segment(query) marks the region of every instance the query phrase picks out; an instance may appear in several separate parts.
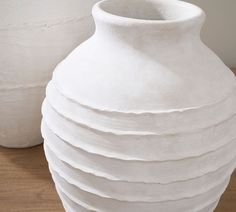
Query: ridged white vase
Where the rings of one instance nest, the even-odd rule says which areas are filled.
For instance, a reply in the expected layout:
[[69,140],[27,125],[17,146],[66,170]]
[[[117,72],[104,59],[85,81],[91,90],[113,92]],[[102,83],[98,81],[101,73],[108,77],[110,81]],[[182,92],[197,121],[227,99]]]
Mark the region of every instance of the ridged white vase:
[[52,79],[47,88],[47,96],[43,104],[42,134],[45,140],[45,152],[57,190],[67,211],[139,212],[206,212],[213,211],[227,186],[236,164],[236,79],[228,68],[222,63],[218,57],[201,42],[199,33],[205,16],[200,8],[185,2],[169,0],[105,0],[95,5],[93,11],[96,27],[95,34],[71,53],[66,59],[57,66]]
[[91,36],[94,30],[94,24],[91,15],[91,11],[92,5],[99,0],[19,0],[0,0],[0,104],[0,145],[7,147],[27,147],[36,145],[42,142],[42,138],[40,134],[40,123],[41,119],[40,108],[45,92],[45,87],[51,77],[51,74],[57,63],[63,59],[70,51],[90,36]]

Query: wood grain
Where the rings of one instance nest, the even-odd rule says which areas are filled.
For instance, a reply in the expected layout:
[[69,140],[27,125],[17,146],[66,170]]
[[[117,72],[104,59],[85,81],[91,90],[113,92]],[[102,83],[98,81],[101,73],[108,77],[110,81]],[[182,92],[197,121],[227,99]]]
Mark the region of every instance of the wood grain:
[[64,211],[55,191],[53,181],[52,183],[51,177],[48,171],[47,163],[45,159],[42,146],[38,146],[33,148],[27,149],[8,149],[0,147],[0,212],[60,212]]
[[236,76],[236,68],[231,70],[233,71],[233,72]]
[[[54,188],[54,185],[48,170],[47,163],[44,156],[42,145],[28,149],[12,149],[0,148],[0,212],[64,212],[63,208]],[[216,212],[236,212],[236,171],[232,176],[230,184],[222,197],[218,206]],[[234,73],[236,74],[236,69],[233,69]]]

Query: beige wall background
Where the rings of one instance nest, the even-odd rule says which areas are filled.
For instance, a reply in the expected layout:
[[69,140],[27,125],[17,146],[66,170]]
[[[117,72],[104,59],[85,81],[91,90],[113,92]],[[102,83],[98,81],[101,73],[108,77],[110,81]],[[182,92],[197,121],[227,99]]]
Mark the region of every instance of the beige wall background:
[[199,6],[206,12],[207,16],[206,22],[203,28],[202,35],[203,40],[213,51],[217,53],[220,58],[230,67],[236,67],[236,0],[186,0],[184,1],[192,3]]

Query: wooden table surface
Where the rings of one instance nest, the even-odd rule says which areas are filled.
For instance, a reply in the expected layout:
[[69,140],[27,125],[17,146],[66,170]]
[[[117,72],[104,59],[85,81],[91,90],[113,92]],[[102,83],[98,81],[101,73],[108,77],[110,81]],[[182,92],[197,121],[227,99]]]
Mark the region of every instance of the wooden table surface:
[[[60,212],[64,211],[56,192],[48,170],[47,163],[44,156],[42,145],[36,147],[27,149],[8,149],[0,147],[0,212]],[[226,191],[222,197],[218,206],[215,212],[236,212],[236,171],[232,176],[231,181]]]

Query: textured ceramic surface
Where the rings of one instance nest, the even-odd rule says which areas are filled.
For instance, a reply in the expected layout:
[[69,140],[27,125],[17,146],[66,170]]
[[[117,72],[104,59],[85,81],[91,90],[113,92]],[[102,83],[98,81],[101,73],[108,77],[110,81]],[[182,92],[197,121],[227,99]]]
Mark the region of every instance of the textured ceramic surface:
[[236,80],[231,72],[212,51],[203,44],[200,38],[200,31],[205,18],[204,12],[200,8],[184,2],[171,0],[105,0],[95,5],[93,12],[96,25],[95,34],[77,48],[63,61],[58,65],[46,90],[46,98],[42,106],[43,119],[41,128],[45,143],[45,152],[58,193],[67,211],[104,211],[127,212],[131,211],[150,212],[206,212],[213,211],[226,187],[236,164]]
[[91,9],[96,0],[42,0],[38,1],[26,0],[16,1],[18,0],[2,0],[0,3],[0,100],[0,116],[1,120],[0,125],[0,145],[8,147],[26,147],[36,145],[42,142],[40,134],[40,106],[45,95],[45,87],[51,76],[52,71],[57,63],[63,59],[69,52],[93,33],[94,29],[94,25],[91,16]]

